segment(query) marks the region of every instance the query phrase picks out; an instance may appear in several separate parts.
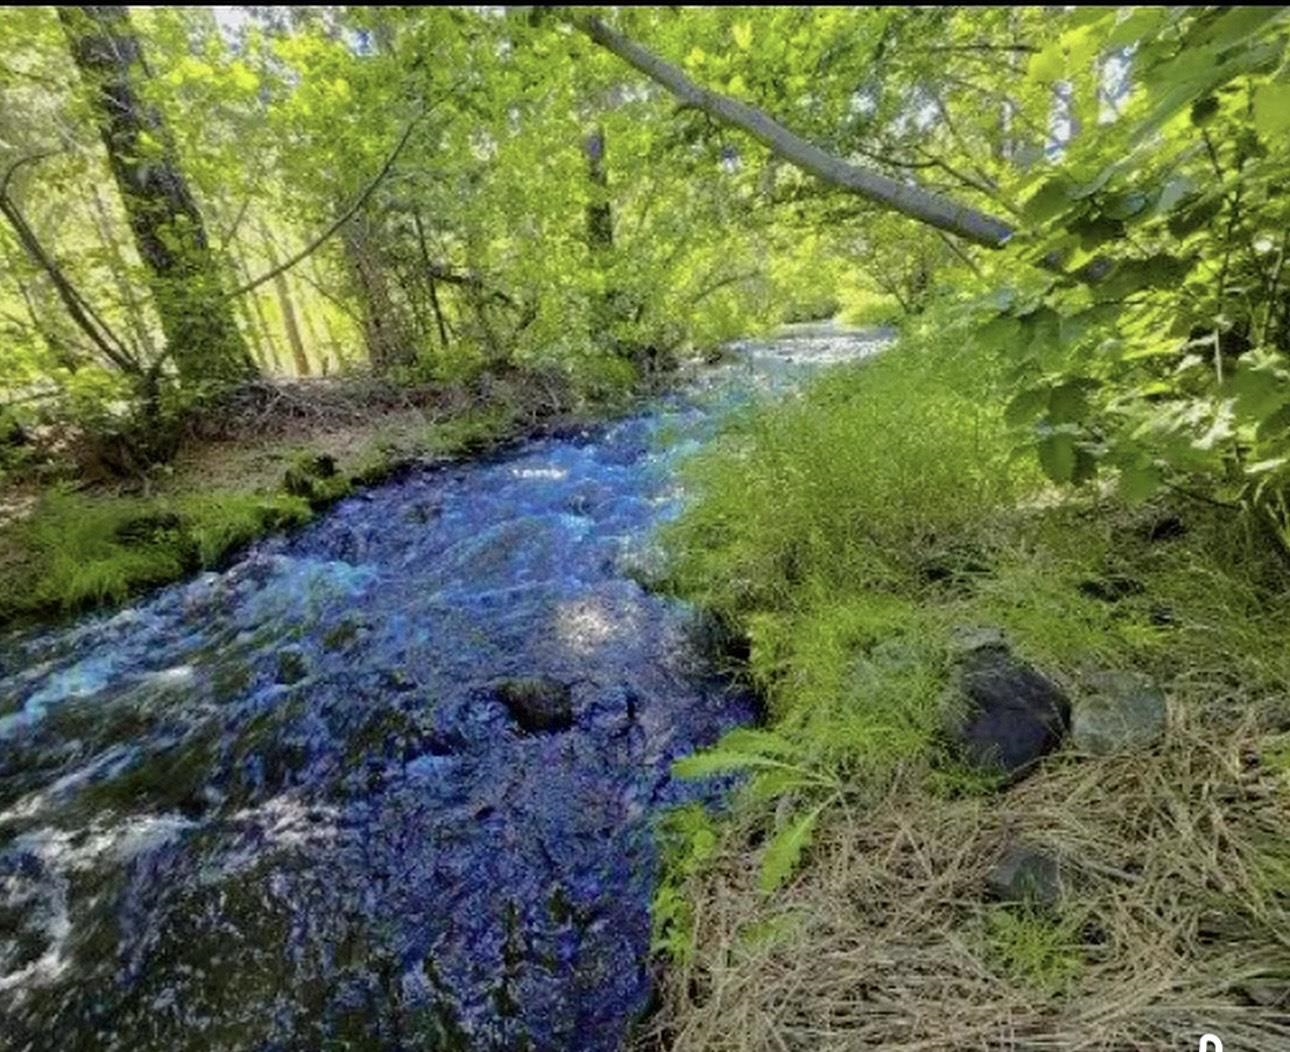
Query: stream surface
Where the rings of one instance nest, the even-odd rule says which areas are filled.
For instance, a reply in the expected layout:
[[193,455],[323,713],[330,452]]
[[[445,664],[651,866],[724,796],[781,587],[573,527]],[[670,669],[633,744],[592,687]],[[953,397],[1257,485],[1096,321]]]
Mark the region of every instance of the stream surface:
[[[738,406],[766,394],[781,396],[819,366],[877,350],[882,338],[824,327],[741,348],[739,357],[628,418],[570,437],[538,439],[491,461],[419,472],[345,500],[305,530],[256,543],[231,568],[172,586],[129,608],[47,631],[0,638],[0,1048],[20,1050],[439,1049],[613,1052],[648,1002],[649,905],[658,867],[650,825],[661,809],[712,790],[671,780],[670,763],[752,718],[752,705],[706,667],[691,608],[645,591],[635,580],[658,558],[651,535],[682,506],[676,467]],[[512,702],[537,692],[548,707],[535,720]]]

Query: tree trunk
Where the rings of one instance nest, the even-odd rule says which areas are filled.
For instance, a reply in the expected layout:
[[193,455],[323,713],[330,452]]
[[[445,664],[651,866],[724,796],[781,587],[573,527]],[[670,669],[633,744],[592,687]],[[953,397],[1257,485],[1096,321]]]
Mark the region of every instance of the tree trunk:
[[790,131],[767,114],[747,104],[699,86],[678,69],[594,17],[575,13],[568,16],[574,25],[596,42],[659,84],[682,101],[720,121],[743,130],[789,162],[823,180],[914,219],[983,246],[999,249],[1016,233],[1009,223],[912,184],[898,181],[871,169],[858,167],[832,155]]
[[[237,298],[241,304],[247,331],[253,333],[253,341],[259,348],[259,353],[262,368],[266,368],[270,357],[274,371],[280,371],[281,365],[277,344],[267,320],[258,292],[251,292]],[[235,276],[242,281],[250,280],[250,269],[245,259],[237,250],[233,249],[233,258],[235,266]]]
[[392,298],[385,270],[372,245],[370,221],[360,212],[344,225],[342,239],[346,258],[359,296],[363,331],[371,365],[376,371],[383,371],[397,364],[409,364],[415,356],[406,319]]
[[608,194],[608,180],[605,162],[605,134],[602,126],[597,125],[588,135],[584,143],[584,150],[587,160],[587,171],[590,188],[590,198],[587,207],[587,243],[594,257],[602,256],[614,247],[612,206]]
[[301,377],[311,376],[310,364],[304,345],[290,290],[284,272],[279,269],[279,263],[271,233],[265,225],[260,223],[260,233],[265,245],[267,259],[270,267],[274,273],[272,281],[274,288],[297,375]]
[[435,269],[430,256],[423,222],[419,211],[414,211],[413,215],[416,233],[417,233],[422,265],[424,267],[429,299],[433,310],[441,347],[446,352],[449,346],[449,338],[445,319],[439,298],[434,271]]
[[141,98],[133,82],[143,68],[141,47],[131,27],[126,6],[58,7],[73,59],[94,97],[100,131],[141,259],[151,272],[151,289],[167,343],[167,353],[173,357],[182,382],[238,380],[256,371],[236,321],[233,304],[227,298],[216,259],[209,246],[202,216],[177,161],[175,148],[160,113]]
[[602,339],[619,318],[617,291],[608,284],[607,272],[611,264],[614,241],[612,204],[610,200],[605,156],[606,144],[603,126],[596,125],[584,139],[589,196],[586,212],[586,240],[592,264],[600,286],[593,298],[593,308],[591,314],[591,335],[593,340]]
[[157,350],[145,305],[141,303],[129,278],[129,268],[124,258],[106,204],[96,184],[91,189],[90,199],[104,249],[108,268],[128,316],[127,322],[133,334],[135,343],[142,351],[147,361],[156,360]]

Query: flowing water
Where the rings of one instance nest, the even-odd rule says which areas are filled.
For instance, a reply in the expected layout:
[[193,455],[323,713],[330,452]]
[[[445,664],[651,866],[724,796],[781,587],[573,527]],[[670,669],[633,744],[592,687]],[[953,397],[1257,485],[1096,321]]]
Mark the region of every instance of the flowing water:
[[752,717],[750,703],[705,668],[688,607],[648,593],[633,580],[656,556],[650,536],[681,507],[676,468],[736,406],[767,390],[783,392],[822,364],[875,350],[878,338],[821,329],[756,346],[636,415],[586,434],[535,441],[492,461],[418,473],[347,499],[306,530],[258,543],[228,570],[175,585],[128,609],[46,632],[0,640],[0,1047],[45,1050],[443,1048],[588,1052],[616,1049],[648,1000],[649,903],[656,871],[651,818],[699,790],[669,779],[669,763]]

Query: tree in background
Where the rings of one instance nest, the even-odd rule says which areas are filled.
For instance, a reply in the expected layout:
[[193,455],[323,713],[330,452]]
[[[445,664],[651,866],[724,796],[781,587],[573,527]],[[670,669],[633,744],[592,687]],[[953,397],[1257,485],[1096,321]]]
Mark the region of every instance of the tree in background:
[[153,302],[166,336],[168,355],[173,358],[182,382],[231,381],[252,375],[256,369],[240,332],[218,260],[211,250],[203,217],[181,169],[172,138],[160,113],[142,98],[134,83],[143,71],[143,53],[125,7],[58,8],[73,58],[94,101],[100,131],[139,255],[149,269]]

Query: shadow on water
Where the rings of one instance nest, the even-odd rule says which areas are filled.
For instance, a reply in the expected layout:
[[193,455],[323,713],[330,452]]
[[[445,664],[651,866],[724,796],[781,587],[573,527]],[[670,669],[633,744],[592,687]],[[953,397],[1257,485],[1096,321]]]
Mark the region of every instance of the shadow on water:
[[261,543],[227,572],[199,577],[116,614],[0,642],[0,1023],[9,1047],[40,1049],[388,1048],[614,1050],[648,998],[649,903],[656,870],[650,816],[697,791],[668,779],[670,762],[750,718],[751,706],[708,670],[689,638],[690,609],[642,590],[631,574],[652,556],[651,531],[680,509],[675,464],[709,437],[729,410],[760,392],[783,390],[822,364],[871,352],[875,339],[823,329],[744,348],[742,357],[633,417],[589,434],[537,441],[493,462],[414,475],[347,500],[302,533]]

